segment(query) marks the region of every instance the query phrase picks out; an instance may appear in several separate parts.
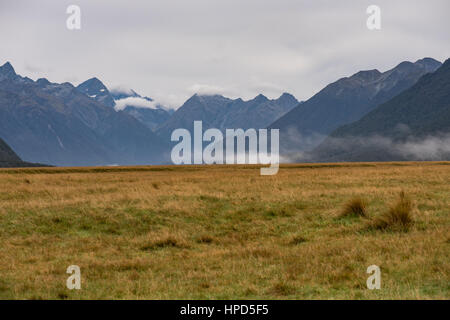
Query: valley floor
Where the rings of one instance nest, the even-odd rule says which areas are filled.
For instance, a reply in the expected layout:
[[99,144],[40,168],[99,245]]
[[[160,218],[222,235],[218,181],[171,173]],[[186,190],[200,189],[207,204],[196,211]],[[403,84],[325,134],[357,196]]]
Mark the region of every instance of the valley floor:
[[[0,169],[0,299],[343,299],[450,299],[450,162],[406,163],[378,163],[286,165],[274,176],[260,176],[258,166],[184,166],[150,167]],[[402,190],[413,202],[414,225],[407,231],[373,229],[373,221],[394,203]],[[340,217],[344,203],[359,195],[367,200],[368,217]],[[81,267],[81,290],[66,289],[67,269],[71,264]],[[377,264],[381,269],[381,290],[368,290],[366,268]]]

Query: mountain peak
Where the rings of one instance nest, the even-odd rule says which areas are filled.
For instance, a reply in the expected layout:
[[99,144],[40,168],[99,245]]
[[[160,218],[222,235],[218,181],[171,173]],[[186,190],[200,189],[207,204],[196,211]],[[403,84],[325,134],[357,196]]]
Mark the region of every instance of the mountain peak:
[[188,101],[196,101],[203,104],[209,105],[213,105],[225,103],[231,101],[230,99],[223,96],[219,94],[206,94],[202,95],[196,94],[195,95],[191,97]]
[[376,69],[371,69],[373,70],[363,70],[358,72],[351,76],[351,78],[355,78],[367,81],[375,80],[377,78],[381,75],[381,73],[380,71]]
[[186,102],[191,101],[198,101],[200,97],[200,95],[196,93],[192,95]]
[[106,89],[105,85],[98,79],[98,78],[94,77],[85,81],[79,85],[77,87],[83,90],[93,90]]
[[427,73],[433,72],[437,70],[442,64],[442,63],[434,59],[426,57],[427,58],[420,59],[418,60],[414,63],[408,61],[404,61],[399,64],[394,68],[390,71],[394,71],[402,73],[409,72],[412,70],[422,69],[423,70]]
[[10,70],[14,72],[14,69],[10,62],[6,62],[3,66],[0,67],[1,69],[6,70]]
[[45,86],[51,84],[50,81],[45,78],[40,78],[35,82],[40,86]]
[[413,66],[413,63],[409,61],[404,61],[400,63],[393,69],[405,68]]
[[414,64],[417,65],[422,66],[426,71],[431,72],[435,71],[438,68],[443,64],[441,62],[429,57],[425,57],[425,58],[417,60]]
[[114,107],[115,104],[114,100],[106,86],[105,86],[98,78],[94,77],[89,79],[77,86],[78,90],[101,103],[107,106]]
[[190,104],[194,104],[201,103],[203,99],[202,100],[203,96],[202,96],[197,93],[196,93],[191,96],[191,97],[186,100],[182,106]]
[[437,64],[441,64],[441,62],[437,60],[430,57],[425,57],[423,58],[418,60],[414,63],[422,64],[421,63]]
[[253,100],[253,101],[261,103],[259,102],[263,102],[269,100],[267,97],[262,94],[260,94],[256,96]]
[[7,62],[2,66],[0,68],[0,80],[7,78],[13,78],[13,77],[17,76],[13,67],[9,62]]
[[288,101],[294,101],[298,102],[298,101],[292,94],[285,92],[276,100],[281,101],[279,100]]

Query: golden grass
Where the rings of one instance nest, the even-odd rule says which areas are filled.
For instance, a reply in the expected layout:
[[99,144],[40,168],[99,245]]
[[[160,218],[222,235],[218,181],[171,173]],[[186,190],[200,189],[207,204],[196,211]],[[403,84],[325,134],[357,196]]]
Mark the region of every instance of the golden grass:
[[[282,166],[277,176],[260,176],[258,166],[207,166],[99,168],[41,168],[0,170],[0,298],[11,299],[298,299],[306,298],[321,299],[396,299],[449,298],[450,269],[449,254],[450,162],[434,163],[383,163],[294,165]],[[366,219],[338,219],[346,202],[357,194],[364,195],[372,218],[376,219],[389,211],[388,204],[398,200],[398,194],[403,190],[414,203],[414,222],[407,233],[388,228],[380,229],[369,228]],[[81,266],[82,289],[70,291],[65,286],[67,277],[66,268],[74,264]],[[382,288],[374,291],[366,289],[367,267],[373,264],[381,266]]]
[[413,207],[411,199],[408,198],[402,190],[398,199],[395,204],[391,205],[388,211],[385,212],[378,217],[375,222],[375,228],[382,229],[386,230],[387,229],[393,230],[408,231],[413,224],[414,220],[412,214]]
[[367,208],[367,204],[365,200],[359,197],[355,197],[350,200],[345,204],[341,214],[341,217],[366,217],[368,216],[366,206]]

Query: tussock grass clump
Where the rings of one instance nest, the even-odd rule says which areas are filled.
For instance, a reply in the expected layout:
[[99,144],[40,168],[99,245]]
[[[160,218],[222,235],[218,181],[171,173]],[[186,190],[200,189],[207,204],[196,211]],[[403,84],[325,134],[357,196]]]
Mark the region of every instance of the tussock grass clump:
[[69,297],[66,293],[62,292],[59,292],[57,295],[58,299],[64,300],[69,298]]
[[411,226],[413,225],[414,221],[412,213],[413,209],[412,201],[406,196],[404,192],[401,192],[399,198],[396,203],[391,206],[388,211],[379,216],[375,221],[374,226],[377,229],[385,230],[402,231],[408,231]]
[[188,247],[185,241],[176,238],[172,236],[168,236],[163,238],[153,240],[149,242],[143,246],[141,248],[142,251],[149,251],[166,248],[186,248]]
[[215,241],[214,237],[207,235],[201,235],[199,238],[198,236],[197,243],[210,244],[214,242],[215,242]]
[[156,182],[153,182],[152,185],[154,189],[159,189],[160,187],[160,183]]
[[302,236],[298,235],[294,236],[290,241],[289,244],[294,245],[298,245],[307,241],[307,239]]
[[288,283],[287,281],[283,280],[275,284],[270,290],[271,294],[273,294],[276,296],[288,296],[294,293],[295,291],[295,287]]
[[366,209],[367,205],[366,201],[360,197],[356,197],[346,202],[340,216],[341,218],[346,217],[366,217],[368,216],[367,211]]

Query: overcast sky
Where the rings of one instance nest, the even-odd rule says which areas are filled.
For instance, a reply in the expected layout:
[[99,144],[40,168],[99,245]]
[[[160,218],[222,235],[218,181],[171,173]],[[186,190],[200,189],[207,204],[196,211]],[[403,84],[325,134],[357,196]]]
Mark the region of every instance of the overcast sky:
[[[284,92],[290,92],[300,100],[306,100],[329,83],[360,70],[377,69],[384,71],[405,60],[413,61],[425,57],[432,57],[441,61],[450,57],[450,0],[413,1],[409,0],[332,0],[328,1],[274,0],[149,0],[145,1],[89,0],[68,1],[62,0],[0,0],[0,65],[7,61],[11,62],[19,74],[35,79],[45,77],[54,82],[71,82],[76,85],[95,75],[110,88],[121,86],[133,89],[143,95],[147,95],[168,106],[178,107],[193,93],[220,93],[232,98],[239,97],[249,99],[261,93],[272,99]],[[66,9],[73,3],[81,8],[81,30],[71,31],[66,28]],[[366,9],[373,3],[381,8],[381,30],[369,31],[366,26]]]

